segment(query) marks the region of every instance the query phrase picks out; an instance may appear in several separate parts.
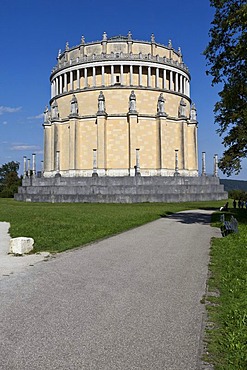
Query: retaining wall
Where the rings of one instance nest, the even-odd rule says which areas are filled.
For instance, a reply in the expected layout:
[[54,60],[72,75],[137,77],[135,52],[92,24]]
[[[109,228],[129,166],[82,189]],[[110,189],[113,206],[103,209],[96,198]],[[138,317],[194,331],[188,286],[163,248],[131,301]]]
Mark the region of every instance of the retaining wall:
[[80,202],[103,203],[128,203],[151,202],[175,202],[217,200],[227,199],[228,194],[224,190],[224,186],[220,185],[218,177],[209,177],[205,176],[199,177],[143,177],[139,176],[133,177],[85,177],[67,178],[58,176],[51,178],[28,178],[24,179],[22,185],[18,190],[18,194],[15,194],[15,199],[20,201],[41,202]]

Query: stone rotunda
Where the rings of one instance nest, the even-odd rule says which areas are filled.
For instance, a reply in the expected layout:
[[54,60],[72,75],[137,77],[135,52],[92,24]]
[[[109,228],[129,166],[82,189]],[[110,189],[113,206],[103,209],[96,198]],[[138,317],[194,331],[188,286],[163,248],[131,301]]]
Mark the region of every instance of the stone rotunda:
[[59,51],[57,64],[53,69],[50,79],[51,83],[51,91],[50,110],[46,109],[44,127],[45,147],[44,156],[44,177],[52,177],[59,172],[63,176],[68,177],[97,175],[102,176],[135,176],[136,172],[143,176],[174,176],[175,162],[182,176],[198,176],[197,149],[197,130],[196,109],[190,98],[190,75],[187,67],[183,62],[181,50],[174,50],[170,40],[167,47],[156,42],[153,34],[149,42],[134,40],[130,32],[127,37],[119,36],[110,38],[104,33],[101,41],[85,43],[83,36],[79,46],[69,48],[68,42],[63,52]]
[[67,42],[64,51],[59,50],[57,64],[53,69],[50,77],[51,89],[50,108],[46,107],[44,114],[44,165],[38,178],[34,163],[33,170],[27,169],[24,162],[24,177],[23,184],[15,198],[20,200],[43,201],[109,202],[174,201],[226,198],[226,194],[220,185],[216,170],[214,177],[198,176],[197,119],[195,104],[190,99],[190,73],[182,58],[181,49],[175,50],[170,40],[167,46],[157,43],[153,34],[150,41],[134,40],[130,31],[127,36],[108,37],[104,31],[101,41],[87,42],[83,36],[79,45],[71,48]]

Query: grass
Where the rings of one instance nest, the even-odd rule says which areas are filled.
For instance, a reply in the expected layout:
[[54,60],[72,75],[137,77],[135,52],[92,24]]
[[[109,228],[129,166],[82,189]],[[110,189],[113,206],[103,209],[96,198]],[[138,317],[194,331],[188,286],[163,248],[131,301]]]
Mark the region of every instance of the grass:
[[188,209],[205,208],[219,208],[222,202],[168,203],[170,204],[160,203],[118,204],[58,203],[54,204],[48,203],[30,203],[18,202],[12,199],[2,199],[0,201],[0,221],[6,221],[11,224],[10,231],[11,237],[25,236],[33,238],[35,242],[34,247],[35,252],[41,251],[58,252],[77,247],[94,241],[138,226],[175,212]]
[[[231,234],[221,239],[214,239],[212,243],[211,252],[211,261],[210,266],[211,276],[208,282],[209,295],[206,298],[207,302],[208,318],[211,328],[207,330],[206,336],[208,355],[205,360],[214,365],[215,370],[247,370],[247,209],[235,210],[231,209],[229,213],[234,215],[237,219],[239,223],[239,234]],[[220,293],[212,297],[212,292],[216,292]]]

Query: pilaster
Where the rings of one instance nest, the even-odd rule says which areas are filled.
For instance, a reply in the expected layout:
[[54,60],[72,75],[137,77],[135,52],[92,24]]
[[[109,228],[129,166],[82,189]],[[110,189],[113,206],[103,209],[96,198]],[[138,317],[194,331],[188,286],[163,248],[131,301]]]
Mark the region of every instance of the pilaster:
[[129,113],[128,115],[129,129],[129,172],[131,176],[135,176],[136,160],[136,149],[140,149],[138,137],[138,133],[139,129],[138,125],[138,116],[137,112],[135,113]]
[[75,119],[70,119],[69,126],[69,169],[72,170],[76,169],[76,126],[77,120]]
[[102,113],[98,113],[97,116],[97,168],[101,175],[105,175],[106,167],[106,125],[107,119],[106,114]]

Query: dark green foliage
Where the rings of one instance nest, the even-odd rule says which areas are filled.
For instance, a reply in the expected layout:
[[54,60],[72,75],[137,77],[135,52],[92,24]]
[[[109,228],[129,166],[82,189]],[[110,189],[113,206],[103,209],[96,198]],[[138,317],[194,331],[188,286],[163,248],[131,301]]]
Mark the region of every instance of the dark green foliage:
[[0,167],[0,197],[3,198],[9,198],[13,197],[15,193],[17,193],[18,188],[21,184],[21,180],[18,176],[19,163],[17,162],[12,161],[5,164]]
[[237,200],[241,200],[246,201],[247,199],[247,192],[246,192],[242,190],[231,190],[228,192],[229,198],[231,198]]
[[227,148],[219,162],[219,166],[223,172],[229,176],[233,173],[239,173],[241,169],[241,160],[246,157],[247,153],[247,47],[247,4],[245,0],[210,0],[211,7],[215,7],[215,13],[209,34],[211,40],[204,52],[210,68],[207,72],[213,77],[212,84],[215,85],[220,83],[223,87],[219,95],[220,99],[215,106],[215,122],[219,125],[218,134],[223,137],[223,144]]

